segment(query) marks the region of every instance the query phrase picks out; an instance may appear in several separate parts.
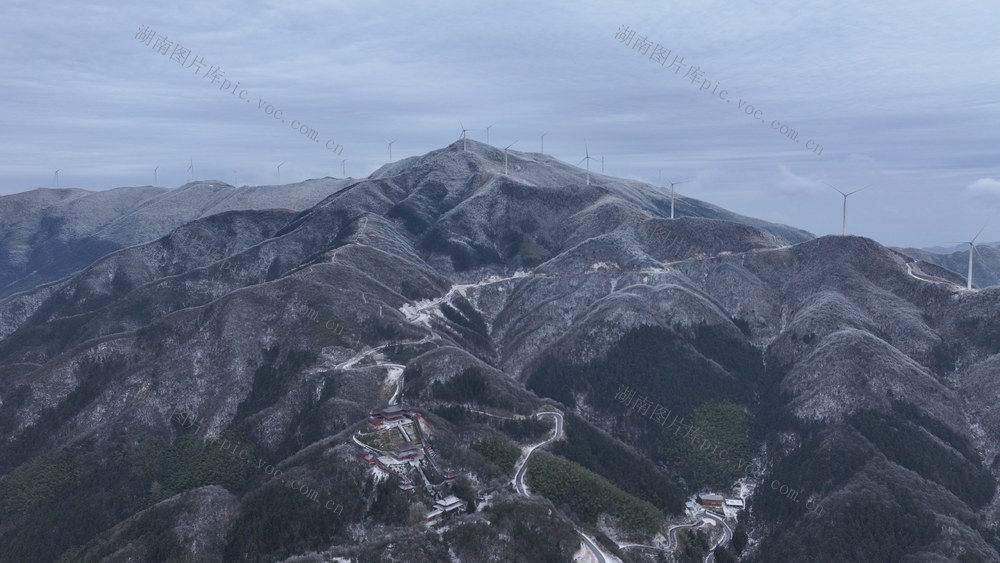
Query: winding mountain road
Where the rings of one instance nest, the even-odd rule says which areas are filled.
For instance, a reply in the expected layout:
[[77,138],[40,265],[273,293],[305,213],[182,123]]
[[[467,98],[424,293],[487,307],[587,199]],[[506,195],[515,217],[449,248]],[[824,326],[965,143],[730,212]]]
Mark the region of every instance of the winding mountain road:
[[[519,494],[526,496],[531,496],[524,483],[529,457],[539,448],[549,444],[561,438],[563,434],[563,416],[561,412],[543,411],[535,414],[536,417],[551,416],[555,422],[552,436],[545,440],[528,448],[523,458],[517,466],[511,483]],[[598,546],[596,542],[579,529],[575,528],[583,543],[598,563],[612,563],[620,560],[606,553]]]
[[668,545],[664,547],[655,546],[643,544],[627,543],[618,545],[620,549],[641,549],[670,552],[676,551],[678,544],[677,531],[685,529],[697,529],[704,525],[704,519],[708,518],[720,524],[723,530],[723,537],[710,548],[709,555],[705,558],[705,563],[714,563],[714,550],[721,545],[728,543],[732,538],[732,531],[726,522],[721,518],[705,510],[701,510],[695,513],[695,518],[699,520],[698,522],[686,524],[678,524],[671,527],[667,530]]
[[[595,542],[588,536],[578,529],[576,531],[581,538],[584,544],[594,557],[598,563],[608,563],[609,559]],[[616,557],[613,561],[618,561]]]
[[703,525],[703,521],[698,523],[682,524],[678,524],[670,527],[667,532],[668,546],[664,547],[642,544],[631,543],[619,544],[619,549],[642,549],[658,551],[673,552],[676,550],[678,541],[677,538],[677,531],[684,529],[695,529]]
[[720,546],[726,544],[732,540],[732,531],[724,519],[707,511],[702,511],[701,516],[706,517],[713,520],[722,526],[723,532],[723,536],[715,545],[711,547],[709,553],[705,559],[705,563],[714,563],[714,550]]
[[[355,365],[364,359],[390,346],[405,345],[416,345],[429,342],[435,338],[431,334],[419,340],[412,340],[386,344],[380,346],[364,349],[349,359],[334,366],[334,370],[345,370],[354,369]],[[387,369],[386,383],[395,386],[394,392],[388,401],[389,405],[397,405],[401,397],[404,384],[403,375],[405,369],[404,365],[392,363],[375,361],[375,367]]]
[[563,430],[563,418],[562,414],[558,412],[544,411],[536,414],[536,417],[540,418],[547,415],[553,417],[555,421],[555,425],[553,435],[546,440],[530,447],[526,452],[523,459],[516,469],[512,483],[516,491],[520,494],[527,496],[529,495],[524,483],[528,460],[533,452],[538,448],[557,440],[562,436]]

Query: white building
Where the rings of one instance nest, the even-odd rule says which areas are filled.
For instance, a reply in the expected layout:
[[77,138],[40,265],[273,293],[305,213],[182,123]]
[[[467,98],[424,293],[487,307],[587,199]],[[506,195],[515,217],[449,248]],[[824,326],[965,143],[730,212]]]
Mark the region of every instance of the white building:
[[439,509],[446,513],[452,512],[452,511],[464,509],[464,501],[452,495],[436,502],[435,503],[435,508]]

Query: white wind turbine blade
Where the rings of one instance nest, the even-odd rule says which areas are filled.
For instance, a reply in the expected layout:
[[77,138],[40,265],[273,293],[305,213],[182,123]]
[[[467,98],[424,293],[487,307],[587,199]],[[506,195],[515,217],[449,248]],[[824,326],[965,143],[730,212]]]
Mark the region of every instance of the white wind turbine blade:
[[974,245],[974,244],[981,234],[985,229],[988,224],[988,222],[983,225],[983,226],[972,239],[969,243]]
[[978,246],[973,245],[975,252],[980,258],[979,266],[981,270],[985,269],[987,271],[992,275],[994,279],[1000,279],[1000,275],[997,274],[996,270],[993,269],[983,255],[979,250]]
[[822,182],[842,195],[846,197],[847,195],[849,195],[842,191],[838,188],[826,182]]
[[504,161],[505,169],[504,174],[507,175],[508,173],[508,149],[512,146],[518,141],[516,140],[510,144],[503,149],[504,151]]

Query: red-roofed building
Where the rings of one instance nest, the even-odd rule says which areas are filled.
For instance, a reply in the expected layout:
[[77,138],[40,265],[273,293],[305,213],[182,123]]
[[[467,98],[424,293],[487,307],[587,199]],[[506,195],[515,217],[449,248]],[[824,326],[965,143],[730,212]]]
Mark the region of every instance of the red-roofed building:
[[374,426],[380,426],[387,422],[396,422],[409,418],[411,411],[408,407],[401,405],[391,405],[384,408],[371,411],[368,419],[370,424]]
[[724,498],[720,495],[716,494],[702,494],[697,496],[696,500],[700,504],[707,507],[723,507]]
[[423,448],[421,443],[409,442],[398,445],[393,448],[391,453],[397,460],[404,461],[408,461],[418,459],[423,459],[424,455]]

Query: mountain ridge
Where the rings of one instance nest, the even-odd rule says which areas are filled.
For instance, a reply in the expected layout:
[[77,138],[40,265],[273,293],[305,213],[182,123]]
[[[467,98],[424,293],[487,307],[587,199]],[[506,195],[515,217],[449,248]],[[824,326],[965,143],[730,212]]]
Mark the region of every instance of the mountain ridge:
[[172,189],[147,186],[118,188],[94,192],[76,188],[56,190],[46,188],[0,197],[0,227],[4,235],[0,240],[0,298],[62,277],[80,269],[109,252],[156,239],[182,224],[220,212],[244,209],[289,208],[298,211],[311,206],[321,198],[341,188],[348,181],[326,178],[279,186],[264,186],[236,188],[220,181],[197,181]]
[[[622,487],[636,485],[613,471],[590,440],[609,441],[605,451],[630,452],[651,465],[655,479],[693,494],[707,489],[728,490],[739,480],[753,489],[742,525],[754,541],[741,556],[754,561],[792,560],[820,554],[837,561],[877,557],[887,549],[901,557],[998,557],[996,474],[1000,467],[1000,400],[994,367],[1000,350],[1000,287],[970,291],[901,253],[860,237],[813,237],[792,227],[745,221],[708,203],[678,197],[679,219],[669,220],[669,196],[648,185],[591,174],[539,154],[508,152],[509,176],[502,174],[503,152],[479,143],[459,143],[385,166],[301,211],[253,210],[215,214],[181,226],[155,241],[121,250],[58,282],[0,299],[0,424],[4,482],[48,467],[56,452],[66,452],[84,478],[55,488],[91,500],[107,493],[86,476],[104,467],[106,479],[127,489],[156,524],[125,523],[140,511],[117,495],[84,525],[56,511],[58,494],[29,490],[33,503],[0,530],[0,543],[45,517],[63,540],[41,550],[56,558],[74,548],[93,557],[119,549],[148,554],[159,541],[184,554],[174,503],[226,493],[224,521],[204,528],[228,530],[206,557],[219,558],[250,545],[241,531],[253,523],[310,530],[301,537],[254,542],[250,559],[362,555],[404,540],[428,554],[467,549],[466,533],[499,551],[534,535],[512,531],[503,514],[521,509],[535,533],[554,535],[564,559],[579,547],[572,525],[624,541],[655,541],[607,516],[589,524],[557,501],[513,496],[472,445],[493,438],[524,446],[518,433],[482,422],[469,408],[524,416],[552,406],[577,416],[588,441],[570,436],[553,451]],[[438,460],[462,475],[447,489],[475,501],[476,492],[492,495],[487,509],[454,520],[442,537],[406,519],[432,498],[417,475],[416,497],[376,483],[352,439],[370,413],[396,394],[420,412]],[[209,441],[236,438],[273,464],[295,469],[347,510],[335,520],[326,520],[286,498],[268,482],[197,456],[195,465],[175,465],[171,458],[195,439]],[[629,385],[753,464],[702,454],[690,436],[668,432],[614,397],[621,385]],[[775,480],[804,491],[827,510],[809,511],[765,486]],[[204,421],[196,430],[179,427],[168,415],[179,406]],[[111,453],[139,465],[107,469],[99,456]],[[882,534],[877,546],[863,538],[877,528]],[[40,560],[38,551],[18,551],[23,560]],[[22,484],[4,498],[26,498]],[[546,510],[560,519],[545,525]]]

